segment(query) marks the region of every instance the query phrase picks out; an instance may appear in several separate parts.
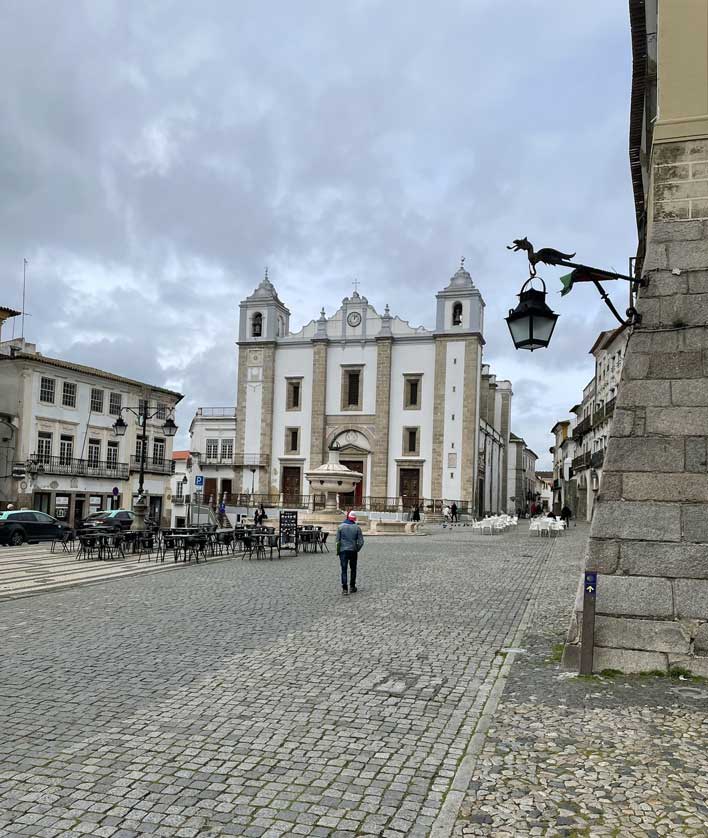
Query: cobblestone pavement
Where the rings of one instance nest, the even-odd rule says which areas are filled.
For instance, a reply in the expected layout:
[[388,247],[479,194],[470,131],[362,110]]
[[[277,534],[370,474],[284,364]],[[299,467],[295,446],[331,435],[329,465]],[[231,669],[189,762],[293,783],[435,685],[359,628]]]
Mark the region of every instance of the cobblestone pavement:
[[180,571],[149,574],[0,603],[3,649],[0,665],[0,836],[176,836],[421,836],[429,834],[504,658],[497,651],[512,640],[554,542],[531,537],[521,528],[499,537],[472,536],[467,529],[438,531],[430,537],[371,539],[360,562],[360,593],[341,597],[336,555],[308,554],[272,562],[228,560]]
[[180,563],[176,569],[169,555],[164,563],[155,561],[155,557],[128,555],[124,558],[106,561],[76,559],[76,552],[66,554],[58,545],[55,554],[51,552],[49,543],[38,544],[28,544],[17,547],[0,546],[0,599],[25,597],[44,592],[115,578],[160,571],[178,569],[188,572],[191,565]]
[[462,806],[454,835],[481,838],[516,838],[526,836],[581,838],[612,835],[621,838],[705,838],[708,834],[708,721],[708,685],[653,677],[580,679],[561,672],[553,658],[553,646],[564,641],[583,555],[575,544],[588,534],[578,526],[559,541],[538,590],[542,591],[522,645],[528,653],[515,655],[511,671]]

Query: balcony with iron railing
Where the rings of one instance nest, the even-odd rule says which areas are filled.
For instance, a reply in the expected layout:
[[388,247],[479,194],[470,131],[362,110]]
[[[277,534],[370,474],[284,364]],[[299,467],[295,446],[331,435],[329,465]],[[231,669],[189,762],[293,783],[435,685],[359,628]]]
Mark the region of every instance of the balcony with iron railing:
[[198,453],[200,468],[206,465],[218,467],[221,466],[234,467],[235,463],[233,454],[221,456],[217,454],[214,455]]
[[[174,462],[160,457],[145,457],[145,472],[157,474],[170,474],[174,472]],[[130,471],[140,471],[140,457],[136,456],[131,456],[130,461]]]
[[206,465],[215,466],[219,466],[267,468],[270,462],[269,454],[252,453],[236,452],[229,455],[225,455],[204,453],[198,453],[200,468]]
[[616,396],[606,402],[605,407],[605,417],[611,417],[614,413],[616,401]]
[[600,450],[595,452],[591,456],[591,467],[597,469],[602,467],[604,462],[605,450]]
[[573,439],[576,440],[582,439],[583,436],[591,430],[592,424],[592,420],[591,416],[587,416],[579,422],[573,430]]
[[196,415],[203,418],[235,418],[236,414],[236,407],[198,407],[196,413]]
[[575,457],[572,462],[572,467],[574,472],[582,471],[590,467],[591,455],[589,451]]
[[129,475],[129,467],[127,463],[123,463],[93,459],[83,459],[70,457],[33,454],[27,464],[28,470],[32,473],[35,469],[39,473],[56,474],[60,475],[120,479],[127,479]]

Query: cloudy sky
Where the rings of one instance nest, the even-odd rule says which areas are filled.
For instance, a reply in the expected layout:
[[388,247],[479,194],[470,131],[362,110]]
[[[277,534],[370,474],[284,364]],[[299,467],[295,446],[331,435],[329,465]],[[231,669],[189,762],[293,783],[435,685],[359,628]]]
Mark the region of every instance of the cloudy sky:
[[[44,352],[178,389],[186,395],[177,419],[185,430],[195,406],[234,404],[236,366],[235,336],[238,302],[260,282],[265,264],[298,329],[324,307],[330,314],[359,278],[361,291],[380,311],[388,302],[393,312],[418,325],[434,326],[434,293],[447,284],[462,255],[487,304],[485,356],[499,376],[514,381],[513,427],[549,464],[549,428],[577,400],[593,369],[588,351],[598,331],[613,324],[594,289],[581,287],[561,301],[557,294],[559,268],[541,272],[553,290],[551,305],[562,315],[549,351],[515,353],[503,319],[526,274],[524,259],[504,246],[525,234],[536,245],[577,251],[581,261],[624,271],[636,245],[627,145],[631,58],[626,1],[579,3],[562,0],[211,0],[207,3],[161,0],[27,0],[4,3],[0,23],[3,81],[0,91],[0,305],[20,305],[23,257],[29,259],[26,333]],[[626,289],[615,289],[622,311]]]

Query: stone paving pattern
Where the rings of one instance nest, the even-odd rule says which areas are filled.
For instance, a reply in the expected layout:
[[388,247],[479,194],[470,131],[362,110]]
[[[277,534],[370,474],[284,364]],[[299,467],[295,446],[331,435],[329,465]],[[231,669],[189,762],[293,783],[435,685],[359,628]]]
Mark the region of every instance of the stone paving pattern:
[[[190,563],[179,562],[176,567],[170,553],[164,561],[158,561],[155,554],[139,556],[128,553],[125,558],[106,561],[76,559],[77,552],[64,552],[59,545],[52,554],[49,542],[11,547],[0,546],[0,600],[7,598],[19,598],[46,592],[124,576],[169,570],[182,569],[189,573]],[[218,555],[209,560],[222,560]]]
[[554,542],[529,536],[524,526],[501,537],[472,536],[467,529],[440,530],[428,537],[369,540],[360,564],[360,593],[342,598],[335,554],[308,554],[272,562],[222,561],[180,571],[143,575],[0,603],[3,654],[0,663],[0,836],[129,838],[144,834],[174,838],[229,835],[426,836],[441,806],[503,660],[497,651],[512,639]]
[[587,529],[578,526],[556,543],[554,554],[539,588],[536,609],[523,644],[529,653],[517,655],[476,768],[470,791],[461,809],[454,835],[490,838],[615,836],[619,838],[705,838],[708,834],[708,686],[691,681],[651,677],[603,678],[581,679],[560,671],[559,664],[553,661],[552,647],[564,640],[574,599]]

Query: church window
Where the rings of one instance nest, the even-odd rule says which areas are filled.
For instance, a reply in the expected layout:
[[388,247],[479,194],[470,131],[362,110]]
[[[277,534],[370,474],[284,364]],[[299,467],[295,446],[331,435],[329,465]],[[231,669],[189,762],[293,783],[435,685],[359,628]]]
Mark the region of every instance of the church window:
[[421,394],[422,376],[417,375],[405,375],[404,380],[404,409],[421,409]]
[[458,326],[462,324],[462,314],[463,310],[462,303],[458,301],[453,304],[452,311],[452,326]]
[[419,428],[415,427],[405,427],[403,433],[403,453],[406,455],[419,455]]
[[288,378],[286,381],[286,409],[290,411],[299,411],[301,408],[302,382],[302,378]]
[[342,383],[341,406],[342,410],[362,410],[362,367],[358,366],[356,367],[343,367],[342,376]]
[[252,337],[262,337],[262,315],[260,312],[256,312],[252,318]]
[[299,453],[299,433],[300,429],[296,427],[286,427],[285,446],[285,453],[290,454],[295,454]]

